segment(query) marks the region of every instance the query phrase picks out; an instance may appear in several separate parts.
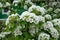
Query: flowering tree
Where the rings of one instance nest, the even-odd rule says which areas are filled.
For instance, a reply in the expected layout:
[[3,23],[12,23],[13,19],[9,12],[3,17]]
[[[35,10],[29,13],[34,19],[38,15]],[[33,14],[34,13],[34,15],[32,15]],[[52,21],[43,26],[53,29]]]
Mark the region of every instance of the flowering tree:
[[[56,8],[56,7],[54,8],[55,5],[54,5],[52,3],[53,7],[49,7],[47,8],[47,6],[43,6],[42,7],[34,4],[34,3],[31,2],[32,1],[26,0],[27,1],[15,0],[13,1],[13,4],[10,4],[8,2],[6,4],[9,4],[7,6],[6,5],[4,5],[2,3],[0,3],[1,6],[0,7],[3,8],[3,7],[6,7],[9,6],[9,8],[11,8],[11,9],[9,9],[9,12],[8,13],[10,13],[7,19],[6,19],[5,25],[7,26],[4,28],[4,30],[0,33],[0,39],[2,39],[2,40],[59,40],[60,37],[60,16],[59,16],[60,14],[59,13],[60,13],[60,9],[59,8]],[[13,7],[12,8],[10,6],[19,7],[19,5],[18,4],[21,4],[22,6],[24,6],[24,9],[27,10],[21,13],[21,15],[20,15],[16,12],[17,10],[14,10]],[[30,4],[28,5],[28,4]],[[11,5],[9,6],[9,5]],[[13,10],[13,11],[12,10]]]

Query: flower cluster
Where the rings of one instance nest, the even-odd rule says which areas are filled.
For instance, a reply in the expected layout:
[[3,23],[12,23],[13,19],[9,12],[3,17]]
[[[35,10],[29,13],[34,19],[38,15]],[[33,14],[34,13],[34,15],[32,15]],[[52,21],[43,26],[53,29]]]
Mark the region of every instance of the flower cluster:
[[[31,0],[15,0],[11,4],[8,2],[5,3],[5,4],[3,2],[0,2],[0,8],[7,8],[9,11],[7,12],[7,14],[10,13],[7,19],[6,19],[5,25],[6,27],[2,27],[5,28],[2,32],[0,32],[0,40],[1,38],[3,39],[3,38],[6,38],[6,40],[9,40],[8,38],[10,38],[11,36],[13,36],[12,38],[14,38],[12,40],[15,40],[16,39],[17,40],[18,39],[18,40],[58,40],[60,38],[60,34],[59,34],[60,33],[60,14],[59,13],[60,13],[60,9],[59,8],[55,9],[51,7],[49,8],[48,6],[46,9],[45,6],[38,6],[38,5],[35,5],[35,3],[33,3]],[[21,15],[17,14],[20,13],[21,10],[19,9],[21,5],[21,7],[24,7],[24,9],[27,10],[21,13]],[[56,3],[51,4],[54,6],[56,5]],[[2,13],[5,13],[5,12],[3,12],[4,10],[2,9]],[[19,12],[16,12],[19,11]],[[17,8],[15,9],[15,8]],[[9,35],[9,34],[11,34]],[[10,36],[10,35],[12,35]],[[7,7],[8,7],[8,8]],[[18,9],[19,9],[19,10]]]
[[37,24],[37,23],[41,22],[45,22],[45,18],[42,16],[38,16],[33,13],[31,13],[27,11],[25,11],[25,13],[24,11],[20,17],[20,19],[25,20],[28,22]]
[[[16,14],[13,14],[9,16],[6,21],[6,25],[8,25],[9,28],[12,28],[13,27],[14,28],[14,25],[15,25],[15,29],[13,30],[14,32],[13,33],[15,35],[15,38],[17,36],[20,35],[20,36],[23,36],[25,31],[26,32],[27,31],[27,33],[31,33],[28,36],[31,35],[31,37],[33,36],[34,37],[38,36],[38,40],[50,40],[50,36],[55,39],[58,40],[59,36],[59,32],[54,27],[54,26],[57,26],[60,27],[60,19],[54,19],[52,20],[52,16],[50,14],[47,14],[45,13],[46,12],[46,9],[44,9],[44,7],[36,6],[36,5],[33,5],[28,9],[28,11],[25,11],[21,15],[19,15],[16,13]],[[42,28],[44,31],[47,31],[49,34],[47,34],[48,33],[42,32]],[[9,30],[12,31],[12,30]],[[37,35],[38,32],[38,35]],[[17,25],[17,24],[19,24]],[[23,29],[25,29],[23,30]],[[41,33],[39,34],[39,33]],[[35,11],[36,11],[36,12]],[[36,14],[37,13],[37,14]],[[39,13],[39,14],[38,13]],[[38,14],[38,15],[37,14]],[[35,36],[36,35],[36,36]],[[29,39],[29,38],[28,39]]]
[[42,32],[42,33],[39,34],[38,40],[49,40],[50,39],[50,35],[47,34]]
[[46,21],[48,22],[43,25],[44,26],[44,30],[47,30],[51,35],[53,37],[57,39],[58,39],[59,35],[58,31],[53,27],[53,23],[49,21]]
[[[44,15],[46,11],[44,8],[44,7],[40,7],[40,6],[33,5],[28,9],[29,12],[37,13],[37,14],[39,15],[39,14]],[[35,12],[35,11],[37,11]],[[39,14],[38,14],[39,13]]]

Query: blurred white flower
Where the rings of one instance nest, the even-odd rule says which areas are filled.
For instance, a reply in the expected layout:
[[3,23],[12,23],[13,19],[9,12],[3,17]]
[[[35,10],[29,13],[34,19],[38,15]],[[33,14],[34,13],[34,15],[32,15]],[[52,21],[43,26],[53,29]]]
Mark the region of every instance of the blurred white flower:
[[59,38],[59,34],[57,30],[54,28],[52,28],[50,33],[52,36],[53,37],[57,40]]
[[57,39],[58,39],[59,35],[58,31],[54,28],[52,22],[48,21],[46,21],[48,22],[43,25],[44,26],[44,30],[47,30],[52,36],[53,37]]
[[43,26],[44,30],[47,30],[47,32],[49,28],[49,31],[52,27],[53,29],[53,23],[49,21],[46,22],[48,23],[44,23]]
[[60,29],[60,19],[56,19],[52,20],[52,21],[54,25],[54,26],[58,26]]
[[45,40],[50,40],[50,35],[49,35],[45,33],[41,32],[38,37],[38,40],[44,40],[47,39]]
[[38,16],[33,13],[31,13],[27,11],[25,11],[25,13],[24,11],[20,17],[20,19],[24,20],[28,22],[38,24],[40,22],[45,22],[45,18],[42,16]]
[[6,23],[4,24],[8,25],[10,21],[8,20],[12,20],[11,17],[15,17],[19,15],[16,13],[17,14],[13,14],[9,16],[6,20]]
[[12,32],[1,32],[2,35],[7,35],[11,33]]
[[52,19],[51,15],[47,14],[44,16],[47,20],[51,20]]
[[31,11],[36,10],[42,14],[40,15],[44,15],[46,11],[44,8],[45,7],[35,6],[37,5],[32,5],[28,10],[29,12],[33,12]]
[[16,36],[24,34],[21,32],[21,26],[19,26],[15,29],[14,34],[15,38]]
[[30,0],[26,0],[25,3],[26,4],[34,5],[33,4],[31,0]]
[[35,16],[37,16],[33,13],[29,13],[28,11],[26,11],[22,13],[20,17],[20,19],[24,20],[31,23],[34,22]]
[[0,1],[0,7],[4,6],[3,5]]
[[33,35],[37,33],[39,29],[35,27],[37,26],[34,25],[30,25],[29,31],[32,36],[35,36]]
[[35,19],[34,23],[37,24],[40,22],[45,22],[45,18],[42,16],[36,16]]
[[5,37],[7,35],[11,33],[12,32],[1,32],[0,35],[0,39]]

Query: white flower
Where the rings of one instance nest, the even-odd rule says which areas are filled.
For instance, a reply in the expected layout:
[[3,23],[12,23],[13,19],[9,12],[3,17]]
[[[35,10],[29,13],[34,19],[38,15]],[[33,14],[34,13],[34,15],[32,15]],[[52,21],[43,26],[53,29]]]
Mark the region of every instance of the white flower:
[[27,5],[24,5],[24,9],[28,10],[26,9],[28,9]]
[[15,37],[19,35],[22,35],[22,33],[20,29],[21,29],[21,26],[19,26],[15,29],[14,34]]
[[54,23],[54,26],[58,26],[60,29],[60,19],[55,19],[51,21]]
[[53,25],[52,22],[48,21],[46,22],[48,23],[44,23],[43,26],[44,30],[47,30],[47,32],[49,28],[49,31],[52,27],[53,29]]
[[[40,11],[42,15],[44,15],[46,11],[44,8],[45,7],[40,7],[40,10],[38,11]],[[38,7],[37,6],[37,8],[38,8]]]
[[2,35],[7,35],[11,33],[12,32],[1,32]]
[[42,33],[39,34],[38,39],[39,40],[46,40],[44,39],[49,40],[50,39],[50,35],[47,34],[42,32]]
[[6,23],[4,24],[8,25],[9,24],[9,20],[11,20],[11,17],[15,17],[19,15],[16,13],[17,14],[13,14],[9,16],[6,20]]
[[59,35],[58,31],[54,28],[52,22],[48,21],[46,21],[48,22],[43,25],[44,26],[44,30],[47,30],[52,36],[53,37],[57,39],[58,39]]
[[25,4],[29,4],[32,5],[34,4],[30,1],[32,0],[26,0],[25,3]]
[[3,5],[0,1],[0,7],[4,6]]
[[0,35],[0,39],[5,37],[7,35],[11,33],[12,32],[1,32]]
[[44,17],[49,20],[53,19],[52,18],[51,15],[47,14],[44,16]]
[[45,18],[42,16],[36,16],[35,19],[34,23],[37,24],[40,22],[45,22]]
[[28,22],[38,24],[40,22],[45,22],[45,18],[42,16],[38,16],[33,13],[28,13],[30,12],[26,11],[25,12],[24,11],[20,17],[20,19],[24,20]]
[[52,28],[50,34],[51,32],[52,37],[56,38],[57,40],[59,38],[59,34],[57,30],[54,28]]
[[37,26],[34,25],[30,25],[29,31],[32,36],[35,36],[33,35],[37,33],[39,29],[35,27]]
[[35,9],[39,11],[39,7],[38,9],[37,6],[33,5],[27,10],[30,12],[34,10],[32,9]]
[[30,13],[27,11],[25,11],[25,13],[24,11],[20,17],[20,19],[24,20],[31,23],[35,21],[36,20],[34,20],[36,15],[34,13]]
[[31,11],[36,10],[42,14],[40,15],[44,15],[46,11],[44,8],[45,7],[35,6],[37,5],[32,5],[28,10],[29,12],[33,12]]
[[0,34],[0,39],[5,37],[5,35]]

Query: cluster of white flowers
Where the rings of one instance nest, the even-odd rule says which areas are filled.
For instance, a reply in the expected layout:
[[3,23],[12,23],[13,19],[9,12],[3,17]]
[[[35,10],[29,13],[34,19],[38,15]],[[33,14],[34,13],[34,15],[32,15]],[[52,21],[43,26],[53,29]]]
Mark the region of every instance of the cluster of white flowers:
[[21,32],[21,26],[19,26],[15,29],[14,34],[15,38],[16,36],[24,34]]
[[44,16],[47,20],[51,20],[52,19],[51,15],[47,14]]
[[33,5],[34,4],[30,1],[32,0],[26,0],[25,3],[25,4],[29,4]]
[[0,39],[5,37],[5,35],[7,35],[11,33],[12,32],[1,32],[0,35]]
[[46,11],[44,8],[45,7],[35,6],[37,5],[32,5],[28,10],[29,12],[33,12],[31,11],[36,10],[42,14],[40,15],[44,15]]
[[54,26],[58,26],[60,29],[60,19],[56,19],[52,20],[52,21],[54,25]]
[[39,29],[35,27],[37,26],[34,25],[30,25],[29,31],[32,36],[35,36],[33,35],[37,33]]
[[46,22],[48,23],[44,23],[43,26],[44,30],[45,30],[49,31],[47,30],[53,28],[53,26],[52,22],[48,21]]
[[9,23],[9,20],[11,20],[11,17],[15,17],[19,15],[16,13],[17,14],[13,14],[9,16],[6,20],[6,25],[10,24]]
[[26,9],[28,9],[28,5],[33,5],[35,4],[30,1],[32,0],[26,0],[24,4],[24,9],[28,10]]
[[41,22],[45,22],[45,18],[42,16],[38,16],[33,13],[31,13],[27,11],[25,11],[25,13],[24,11],[20,17],[20,19],[25,20],[28,22],[37,24],[37,23]]
[[59,34],[57,30],[54,28],[50,29],[51,32],[50,32],[52,36],[53,37],[57,40],[59,38]]
[[42,32],[42,33],[39,34],[38,39],[39,40],[49,40],[50,39],[50,35],[47,34]]
[[[44,9],[44,7],[36,6],[36,5],[34,5],[31,1],[31,0],[26,0],[24,5],[27,5],[27,4],[33,5],[31,7],[29,7],[28,11],[25,11],[21,15],[19,15],[16,13],[16,14],[13,14],[9,16],[6,21],[6,25],[8,25],[10,21],[10,20],[12,21],[11,19],[15,18],[16,17],[19,16],[19,20],[26,21],[26,23],[30,22],[29,23],[32,23],[32,25],[29,25],[29,32],[33,37],[35,34],[39,32],[39,28],[35,26],[38,25],[38,26],[41,26],[41,25],[39,25],[39,23],[42,23],[43,25],[42,26],[43,29],[44,29],[45,31],[48,31],[51,35],[48,34],[47,33],[42,32],[39,34],[39,36],[38,36],[38,40],[50,40],[50,36],[51,36],[57,40],[59,38],[59,34],[57,30],[54,28],[54,26],[58,26],[60,28],[60,19],[54,19],[54,20],[52,20],[52,16],[50,14],[47,14],[45,13],[46,12],[46,9]],[[21,26],[18,26],[18,27],[17,26],[13,33],[16,38],[16,36],[21,35],[23,34],[21,30]],[[15,4],[16,7],[20,1],[21,2],[22,0],[15,0],[13,1],[13,4]],[[10,6],[10,4],[7,1],[5,6]],[[60,12],[58,10],[60,10],[60,9],[57,9],[54,11],[56,13]],[[1,33],[1,34],[5,34],[5,35],[0,35],[0,36],[4,37],[6,35],[6,33]],[[25,28],[25,24],[22,24],[22,27],[24,27]],[[51,11],[54,10],[51,8],[48,11]],[[3,6],[2,3],[0,3],[1,6],[0,7],[2,7]],[[38,14],[39,13],[39,15],[36,15],[36,13]],[[13,26],[11,25],[9,26],[10,29],[10,26]],[[25,9],[27,6],[25,6]],[[55,11],[57,10],[58,12]],[[48,22],[47,20],[49,20]],[[36,13],[35,13],[36,10]],[[40,14],[42,14],[40,15]],[[12,17],[14,17],[12,18]],[[18,20],[18,18],[17,19]],[[35,40],[33,39],[33,40]],[[55,15],[55,14],[54,14]],[[52,21],[51,20],[52,20]],[[47,22],[46,21],[47,21]],[[43,23],[42,22],[43,22]],[[27,24],[28,25],[28,24]]]
[[43,25],[45,31],[46,29],[52,36],[53,37],[57,39],[58,39],[59,35],[58,31],[53,27],[53,23],[49,21],[46,21],[48,22]]

